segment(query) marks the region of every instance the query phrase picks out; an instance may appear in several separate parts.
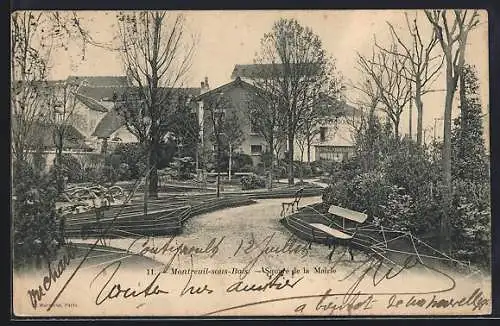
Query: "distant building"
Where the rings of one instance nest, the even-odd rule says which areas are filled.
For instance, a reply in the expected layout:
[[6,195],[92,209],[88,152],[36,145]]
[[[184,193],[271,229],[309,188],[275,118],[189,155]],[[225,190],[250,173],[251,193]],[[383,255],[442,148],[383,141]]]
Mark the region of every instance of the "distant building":
[[207,96],[216,95],[221,95],[228,101],[228,105],[226,115],[230,114],[230,111],[235,113],[238,117],[243,135],[243,140],[241,144],[238,148],[233,148],[234,152],[237,152],[250,155],[252,159],[253,164],[256,165],[262,161],[262,154],[268,150],[266,141],[262,135],[253,130],[250,119],[249,108],[249,103],[255,95],[257,88],[238,77],[232,81],[213,89],[205,91],[196,99],[199,103],[198,115],[201,123],[201,131],[202,147],[206,149],[214,149],[214,144],[211,142],[210,137],[213,128],[209,119],[204,102]]
[[[346,103],[339,109],[341,110],[335,114],[341,117],[332,123],[320,127],[320,131],[313,141],[313,147],[311,155],[311,161],[319,160],[340,161],[354,156],[354,145],[352,129],[349,123],[353,120],[360,119],[362,111]],[[250,83],[254,80],[258,79],[271,78],[273,72],[280,71],[280,65],[266,64],[236,64],[232,73],[231,78],[235,79],[239,78]],[[307,160],[306,156],[302,157],[298,145],[294,146],[294,160]],[[309,69],[300,69],[314,75],[314,66]]]
[[[117,144],[135,142],[139,141],[127,128],[123,117],[117,110],[116,106],[124,94],[135,87],[130,79],[126,76],[69,76],[66,80],[50,82],[55,84],[68,82],[80,85],[76,97],[77,101],[72,122],[73,134],[79,134],[78,141],[79,150],[71,142],[65,143],[65,148],[73,151],[78,150],[95,153],[112,150]],[[242,125],[243,139],[242,143],[232,151],[247,154],[252,158],[254,166],[262,162],[262,155],[270,150],[264,137],[254,130],[250,119],[249,104],[258,89],[249,82],[258,78],[265,78],[271,69],[275,71],[276,66],[251,64],[253,65],[235,65],[231,76],[233,80],[227,84],[211,89],[207,78],[200,83],[200,87],[175,89],[175,93],[187,95],[194,114],[196,114],[200,123],[201,149],[209,152],[214,150],[213,145],[210,140],[211,127],[206,114],[203,101],[206,96],[216,94],[223,94],[230,102],[230,110],[236,113]],[[320,132],[314,140],[311,149],[311,160],[330,160],[339,161],[354,155],[352,135],[345,119],[339,119],[334,123],[320,127]],[[345,104],[341,109],[339,116],[355,119],[360,116],[360,111],[351,105]],[[294,149],[295,160],[308,159],[301,156],[297,144]],[[51,129],[47,127],[44,132],[49,133]],[[280,153],[281,159],[285,153]],[[47,140],[46,147],[50,147]]]

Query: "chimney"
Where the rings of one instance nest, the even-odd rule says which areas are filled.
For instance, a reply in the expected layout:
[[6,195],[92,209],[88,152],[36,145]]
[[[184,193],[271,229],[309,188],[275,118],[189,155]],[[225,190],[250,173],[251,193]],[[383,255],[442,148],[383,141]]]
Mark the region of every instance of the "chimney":
[[206,93],[210,88],[209,89],[208,77],[205,77],[204,81],[201,81],[201,94]]

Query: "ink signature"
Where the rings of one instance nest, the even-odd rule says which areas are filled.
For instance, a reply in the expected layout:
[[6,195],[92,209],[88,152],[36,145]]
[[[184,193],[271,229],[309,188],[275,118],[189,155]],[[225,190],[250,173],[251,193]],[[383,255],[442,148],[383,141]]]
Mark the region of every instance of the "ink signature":
[[[257,241],[253,233],[251,233],[251,238],[245,243],[242,238],[239,244],[232,257],[234,257],[242,253],[246,256],[256,251],[257,255],[250,259],[246,265],[241,269],[251,271],[262,256],[272,254],[292,254],[300,255],[302,258],[307,256],[309,252],[309,244],[300,243],[294,236],[289,237],[285,243],[281,245],[273,245],[272,243],[275,233],[265,237],[262,241]],[[244,273],[239,276],[242,280],[250,273]]]
[[[227,293],[236,292],[247,292],[254,291],[263,292],[269,289],[273,289],[280,290],[286,288],[293,288],[304,278],[301,277],[292,283],[289,278],[284,278],[285,269],[283,269],[274,276],[270,281],[263,284],[246,284],[241,280],[234,283],[229,286],[226,290]],[[280,282],[280,278],[284,279],[284,282]]]
[[66,268],[75,257],[75,249],[71,243],[66,247],[66,252],[63,256],[59,261],[56,267],[52,267],[51,262],[48,262],[48,270],[47,275],[43,277],[42,284],[37,287],[39,288],[28,290],[28,293],[32,307],[36,309],[43,296],[45,296],[50,290],[52,286],[62,275]]
[[116,265],[108,280],[104,284],[104,285],[99,292],[95,300],[95,305],[102,305],[105,301],[113,299],[124,299],[135,298],[140,296],[144,296],[144,298],[155,295],[166,294],[170,292],[161,289],[157,282],[162,273],[158,273],[148,285],[141,290],[135,289],[131,287],[125,287],[118,283],[110,284],[114,279],[121,265],[121,261],[113,262],[104,267],[94,278],[91,282],[91,286],[98,277],[105,274],[107,270]]
[[[453,290],[456,285],[455,280],[449,275],[418,260],[411,256],[404,261],[403,265],[397,268],[393,267],[389,267],[386,271],[382,271],[383,263],[384,259],[376,255],[371,255],[366,260],[361,261],[361,265],[355,268],[339,281],[345,281],[351,277],[357,271],[362,271],[359,275],[345,292],[336,292],[331,288],[326,289],[323,293],[310,295],[294,296],[275,298],[252,302],[221,309],[207,313],[206,316],[217,314],[224,312],[245,308],[251,306],[295,300],[319,298],[323,301],[328,297],[342,297],[342,301],[343,307],[347,307],[347,309],[353,309],[353,307],[369,306],[369,303],[373,303],[376,296],[408,295],[437,294],[447,292]],[[403,271],[412,269],[418,266],[422,266],[433,272],[446,278],[451,283],[448,287],[431,291],[397,292],[361,292],[358,288],[362,281],[369,278],[375,288],[380,285],[383,281],[392,279],[400,275]],[[356,303],[360,296],[365,296],[368,298],[362,304]],[[369,276],[370,271],[374,274]]]

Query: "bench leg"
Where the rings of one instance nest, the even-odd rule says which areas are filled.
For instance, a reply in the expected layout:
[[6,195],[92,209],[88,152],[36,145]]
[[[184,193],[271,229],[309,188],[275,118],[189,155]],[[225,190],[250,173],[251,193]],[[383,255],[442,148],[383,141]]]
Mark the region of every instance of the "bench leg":
[[329,261],[331,261],[334,253],[336,249],[336,245],[334,244],[333,243],[333,248],[330,252],[328,256]]
[[349,245],[348,249],[351,259],[352,262],[354,259],[354,257],[353,252],[351,247]]

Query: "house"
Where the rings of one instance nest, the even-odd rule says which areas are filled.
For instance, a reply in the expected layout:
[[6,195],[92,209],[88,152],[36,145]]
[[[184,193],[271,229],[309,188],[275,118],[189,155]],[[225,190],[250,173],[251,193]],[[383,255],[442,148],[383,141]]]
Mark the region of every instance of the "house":
[[262,154],[268,150],[266,141],[262,135],[253,130],[250,118],[249,102],[256,95],[257,88],[238,77],[232,81],[216,88],[205,91],[199,96],[195,100],[199,102],[198,116],[201,124],[200,137],[202,141],[201,147],[211,152],[215,150],[214,144],[211,140],[213,129],[207,110],[206,104],[208,96],[222,96],[227,102],[224,114],[227,116],[233,113],[238,117],[238,121],[243,135],[241,144],[231,150],[250,155],[254,166],[258,164],[262,161]]
[[[350,122],[361,118],[362,111],[347,103],[343,103],[335,114],[339,118],[333,120],[331,123],[320,126],[319,132],[314,138],[312,143],[313,147],[311,161],[322,160],[326,160],[341,161],[354,155],[354,141]],[[273,64],[236,64],[230,77],[236,80],[241,79],[251,85],[253,81],[261,79],[271,78],[272,74],[279,73],[282,69],[279,65]],[[304,161],[308,158],[303,156],[297,143],[294,148],[294,159]],[[312,65],[304,67],[299,67],[299,70],[308,74],[314,75],[315,67]]]
[[115,105],[115,96],[120,96],[126,92],[131,83],[127,76],[71,76],[66,80],[70,81],[83,83],[76,95],[79,104],[76,112],[82,117],[76,125],[85,135],[87,144],[99,152],[103,151],[107,148],[108,144],[115,145],[121,143],[137,142],[137,138],[127,130],[123,120],[114,109]]
[[349,121],[360,119],[362,112],[358,109],[348,104],[345,104],[342,118],[331,124],[322,126],[320,128],[319,133],[315,138],[313,142],[314,152],[314,160],[341,162],[355,155],[354,148],[353,128]]

